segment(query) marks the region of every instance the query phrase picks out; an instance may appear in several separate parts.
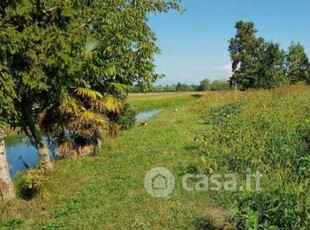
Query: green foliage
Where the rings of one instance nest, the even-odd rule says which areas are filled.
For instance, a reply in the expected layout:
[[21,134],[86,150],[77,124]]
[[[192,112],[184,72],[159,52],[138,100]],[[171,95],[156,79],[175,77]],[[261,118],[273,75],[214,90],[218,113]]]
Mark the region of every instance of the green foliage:
[[[175,84],[163,86],[161,85],[153,86],[148,90],[146,91],[149,92],[159,93],[162,92],[178,92],[176,91],[182,92],[186,92],[199,91],[199,86],[197,85],[190,85],[182,83],[178,83],[176,86]],[[139,93],[144,92],[139,88],[135,88],[131,91],[134,93]]]
[[309,196],[309,171],[310,167],[309,152],[310,147],[306,140],[309,135],[310,109],[308,101],[310,89],[302,88],[281,88],[272,92],[268,91],[249,93],[231,102],[231,94],[224,98],[224,105],[209,109],[206,118],[207,130],[198,138],[200,148],[204,158],[204,168],[209,172],[233,173],[246,174],[248,169],[254,171],[258,170],[264,175],[261,184],[262,191],[250,192],[239,191],[229,196],[238,198],[233,215],[233,221],[238,229],[308,229],[310,221]]
[[271,42],[265,42],[262,37],[257,38],[256,35],[257,31],[252,22],[246,22],[240,21],[236,23],[237,35],[231,39],[229,49],[230,54],[232,61],[233,75],[230,80],[231,84],[243,90],[250,88],[257,88],[270,89],[283,85],[300,81],[306,81],[307,76],[306,72],[309,66],[309,62],[303,47],[299,44],[292,44],[287,55],[285,53],[280,47],[279,44]]
[[207,91],[211,89],[211,83],[209,79],[207,78],[205,79],[203,79],[200,83],[199,90],[202,91]]
[[[174,85],[169,85],[163,86],[159,85],[157,86],[155,85],[151,87],[148,91],[149,92],[153,92],[157,93],[162,92],[176,92],[176,85],[172,84]],[[139,90],[131,91],[133,92],[140,93],[142,92],[140,88]]]
[[307,201],[307,195],[295,190],[297,189],[292,188],[287,185],[282,185],[278,184],[269,190],[257,193],[252,193],[246,194],[241,197],[239,197],[234,208],[234,213],[232,221],[234,222],[237,229],[262,229],[260,230],[269,229],[275,230],[280,229],[307,229],[310,225],[310,208],[309,198]]
[[[214,209],[218,210],[217,205],[203,192],[188,193],[178,186],[169,199],[154,199],[147,194],[143,187],[143,178],[146,172],[157,164],[161,164],[170,169],[177,176],[175,169],[180,165],[188,166],[197,155],[186,150],[187,146],[194,139],[191,130],[196,130],[200,119],[197,112],[192,109],[194,103],[202,104],[188,94],[157,94],[129,95],[129,102],[132,106],[137,105],[138,110],[147,110],[155,107],[163,110],[158,115],[150,119],[147,126],[134,128],[124,133],[117,139],[106,139],[104,146],[96,157],[86,157],[75,160],[65,159],[57,161],[57,168],[46,184],[49,191],[43,190],[42,196],[37,196],[32,202],[18,202],[10,205],[0,217],[0,222],[6,222],[13,215],[18,215],[28,220],[21,227],[25,229],[41,229],[48,226],[60,226],[60,228],[77,229],[160,229],[164,228],[171,229],[193,229],[196,222],[203,223],[202,219],[197,220],[197,217],[203,217]],[[39,215],[32,210],[44,210]],[[223,214],[216,211],[215,218]],[[173,111],[176,105],[179,112]],[[133,214],[139,219],[133,219]],[[118,221],[115,221],[115,216],[118,216]],[[175,179],[180,182],[181,177]]]
[[206,124],[211,125],[220,125],[233,117],[239,111],[241,107],[241,103],[239,102],[235,102],[221,107],[212,108],[210,111],[206,120]]
[[230,89],[230,86],[228,80],[224,79],[222,80],[215,80],[212,82],[211,89],[213,91],[219,91],[226,90]]
[[262,88],[269,89],[280,86],[284,84],[288,83],[287,77],[284,71],[285,51],[281,50],[279,44],[274,43],[270,42],[271,43],[265,43],[264,48],[260,50],[258,57],[257,78],[255,81],[253,87],[256,88]]
[[[164,92],[178,92],[176,91],[183,92],[206,91],[217,91],[226,90],[230,89],[230,86],[228,80],[224,79],[220,80],[214,80],[212,83],[209,79],[205,79],[201,81],[200,85],[196,85],[194,84],[190,85],[182,83],[178,83],[177,85],[172,84],[172,85],[161,86],[163,85],[152,86],[147,92],[153,92],[157,93]],[[140,88],[136,86],[131,89],[132,94],[133,93],[140,93],[144,91]]]
[[254,26],[254,23],[240,21],[236,23],[235,27],[237,31],[235,37],[230,40],[229,50],[232,61],[232,67],[233,75],[231,79],[231,83],[238,86],[241,89],[245,89],[253,87],[254,84],[257,77],[256,68],[258,64],[257,59],[257,55],[265,42],[263,38],[259,37],[258,39],[256,36],[257,31]]
[[46,182],[47,178],[47,173],[45,170],[41,169],[31,169],[26,172],[26,173],[19,175],[16,181],[17,194],[23,199],[28,200],[32,199],[33,198],[40,192],[43,185]]
[[135,110],[131,108],[132,107],[128,104],[125,104],[125,105],[121,112],[110,116],[110,120],[118,125],[119,125],[122,130],[127,130],[131,128],[135,125],[136,120],[136,116],[137,114]]
[[[309,197],[307,188],[302,186],[308,183],[305,176],[309,174],[309,160],[309,147],[305,141],[309,135],[310,113],[309,102],[310,88],[303,86],[294,87],[290,86],[269,91],[249,91],[245,92],[233,91],[211,92],[196,102],[189,94],[148,94],[130,95],[130,103],[141,110],[147,110],[151,108],[160,108],[163,112],[150,120],[148,126],[135,128],[125,133],[115,140],[106,140],[104,148],[100,149],[99,155],[93,158],[84,158],[73,161],[65,159],[57,161],[58,166],[54,176],[49,179],[47,186],[54,193],[36,197],[33,202],[18,202],[8,205],[0,217],[0,222],[4,223],[18,216],[27,219],[21,227],[25,229],[40,229],[44,226],[57,226],[73,229],[79,228],[86,229],[93,228],[97,229],[148,228],[160,229],[164,226],[169,229],[176,229],[211,228],[214,221],[222,229],[239,229],[237,228],[224,228],[223,223],[227,213],[212,197],[227,207],[238,201],[234,209],[234,224],[241,226],[247,221],[251,227],[259,217],[266,222],[259,225],[265,226],[291,222],[290,226],[298,226],[298,222],[310,219],[301,211],[303,206],[295,205],[303,203],[304,207],[310,207],[308,203],[304,202],[303,196]],[[147,170],[159,164],[170,169],[178,181],[182,181],[182,175],[187,172],[199,172],[203,155],[207,166],[211,160],[218,164],[218,171],[243,173],[245,168],[251,164],[253,170],[258,169],[263,173],[262,184],[263,191],[257,193],[247,192],[243,193],[217,192],[185,192],[177,182],[174,192],[166,199],[152,199],[140,185]],[[214,116],[225,116],[223,120],[213,119],[207,127],[201,120],[208,118],[211,110],[217,111]],[[197,142],[193,143],[194,135],[203,131],[207,139],[195,149]],[[39,216],[32,210],[44,210]],[[132,212],[139,219],[133,223]],[[175,112],[173,104],[177,104],[179,112]],[[221,111],[226,111],[230,115],[226,117]],[[284,220],[285,212],[290,216]],[[116,214],[120,221],[115,221]],[[264,209],[269,216],[264,215]],[[107,215],[97,215],[103,212]],[[198,147],[204,152],[197,151]],[[295,180],[298,176],[302,180]],[[220,139],[216,138],[221,134]]]
[[57,138],[58,142],[67,143],[72,140],[71,146],[78,147],[86,144],[94,144],[98,138],[104,136],[109,127],[107,114],[111,112],[117,113],[122,110],[129,86],[135,83],[146,88],[160,76],[154,72],[153,56],[160,52],[155,43],[156,36],[148,25],[148,15],[152,13],[165,12],[171,9],[180,10],[179,1],[162,0],[153,2],[147,0],[135,1],[120,0],[114,1],[76,1],[44,0],[40,1],[28,0],[10,2],[6,1],[1,4],[0,39],[2,44],[8,44],[0,48],[0,86],[4,89],[0,93],[0,117],[13,126],[20,126],[36,148],[41,148],[43,144],[41,135],[36,126],[38,120],[42,129]]
[[24,221],[20,219],[13,219],[7,222],[2,224],[0,222],[0,230],[7,230],[20,229],[20,228]]
[[62,228],[64,227],[59,224],[55,223],[51,221],[48,222],[42,226],[42,229],[45,230],[55,230],[64,229]]
[[[219,160],[215,159],[213,156],[219,153],[221,149],[214,149],[216,148],[207,149],[213,145],[212,141],[216,141],[221,145],[229,141],[230,136],[234,134],[234,130],[230,128],[226,128],[226,133],[215,133],[213,130],[224,125],[230,120],[234,120],[241,109],[242,104],[239,102],[235,102],[219,107],[211,108],[207,116],[206,120],[206,124],[208,128],[202,139],[198,138],[200,145],[202,145],[201,150],[204,154],[201,158],[203,165],[202,170],[208,173],[213,173],[219,170],[219,166],[222,164],[219,164]],[[228,148],[225,150],[228,151]]]
[[299,43],[295,44],[296,43],[292,43],[289,49],[287,56],[286,63],[287,75],[291,83],[295,84],[302,81],[307,81],[308,77],[307,71],[310,66],[309,60],[305,51],[304,47]]
[[192,87],[186,84],[183,84],[179,82],[175,87],[176,91],[179,92],[189,92],[194,90],[191,88]]

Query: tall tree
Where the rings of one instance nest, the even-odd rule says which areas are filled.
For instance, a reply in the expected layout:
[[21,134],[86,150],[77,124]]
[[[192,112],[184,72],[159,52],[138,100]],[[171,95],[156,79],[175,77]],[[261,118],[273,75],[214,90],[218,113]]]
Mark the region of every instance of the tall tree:
[[236,23],[235,27],[237,31],[235,37],[230,40],[229,50],[232,62],[232,67],[233,75],[230,80],[231,84],[235,85],[241,89],[245,89],[249,88],[254,87],[255,81],[257,77],[257,66],[259,50],[261,49],[264,43],[264,39],[260,37],[257,38],[256,35],[257,31],[254,26],[254,23],[240,21]]
[[277,87],[288,82],[285,72],[284,66],[285,60],[285,51],[281,50],[279,44],[270,42],[265,44],[263,50],[261,48],[258,56],[257,69],[257,78],[254,85],[255,88],[263,88],[268,89],[272,88]]
[[295,83],[302,81],[306,81],[307,79],[307,72],[310,65],[309,64],[309,60],[305,51],[304,47],[299,43],[292,43],[289,49],[287,56],[286,65],[287,71],[287,75],[290,80],[290,82],[294,84]]
[[[9,118],[10,117],[14,117],[14,107],[13,102],[16,96],[14,89],[14,82],[12,78],[7,74],[7,70],[6,66],[0,64],[0,123],[0,201],[7,201],[11,200],[15,198],[14,188],[9,172],[9,166],[7,160],[5,144],[5,140],[6,134],[1,127],[3,121],[3,117]],[[6,120],[7,124],[10,121]],[[0,31],[0,38],[1,36],[1,29]],[[2,54],[0,48],[0,55]]]
[[207,78],[203,79],[200,83],[199,90],[202,91],[207,91],[211,89],[211,83],[209,79]]
[[[49,131],[59,132],[63,135],[68,133],[84,137],[88,135],[87,128],[103,126],[100,131],[105,130],[108,125],[108,118],[105,114],[112,111],[117,112],[117,108],[121,108],[126,95],[125,88],[135,82],[146,87],[159,77],[154,71],[153,56],[160,51],[155,43],[156,36],[147,24],[148,13],[165,12],[171,9],[179,9],[178,1],[161,0],[157,1],[140,0],[91,1],[31,0],[4,1],[0,8],[1,15],[0,28],[0,40],[3,45],[0,50],[0,67],[2,74],[12,86],[5,96],[11,100],[13,106],[12,113],[2,112],[1,116],[13,126],[21,126],[41,155],[41,166],[46,167],[51,167],[48,151],[36,126],[38,119],[42,127]],[[98,133],[98,127],[90,134]]]

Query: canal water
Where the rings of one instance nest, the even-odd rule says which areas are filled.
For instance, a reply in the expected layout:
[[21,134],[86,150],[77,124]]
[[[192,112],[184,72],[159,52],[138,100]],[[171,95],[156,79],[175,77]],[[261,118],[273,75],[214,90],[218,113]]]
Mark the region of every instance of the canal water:
[[[24,171],[30,168],[35,168],[38,164],[39,158],[37,150],[32,146],[30,144],[26,137],[19,135],[13,135],[7,137],[5,141],[6,143],[6,148],[8,161],[10,168],[10,172],[11,176],[13,176],[20,171]],[[154,111],[149,111],[137,114],[136,119],[138,121],[149,119],[159,113],[159,110],[152,110]],[[44,138],[44,143],[49,144],[47,138]],[[55,157],[55,154],[51,154],[52,157]]]

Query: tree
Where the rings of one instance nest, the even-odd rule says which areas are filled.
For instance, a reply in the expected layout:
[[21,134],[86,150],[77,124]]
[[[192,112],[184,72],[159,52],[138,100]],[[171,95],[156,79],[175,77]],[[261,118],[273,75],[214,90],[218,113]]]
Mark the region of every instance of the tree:
[[254,23],[240,21],[236,23],[235,27],[237,31],[235,37],[230,40],[229,50],[232,62],[232,67],[233,75],[230,80],[231,84],[236,86],[243,90],[249,88],[253,87],[255,83],[255,79],[257,78],[257,70],[258,54],[264,43],[264,39],[260,37],[258,39],[256,36],[257,31],[254,26]]
[[176,91],[178,92],[182,91],[182,85],[179,81],[176,86]]
[[176,85],[166,85],[164,88],[164,92],[176,92],[177,90],[176,89]]
[[0,126],[0,201],[9,201],[15,198],[15,194],[13,185],[9,172],[9,166],[7,162],[5,144],[5,134],[2,128]]
[[193,91],[192,87],[190,85],[184,84],[183,84],[179,82],[178,84],[177,82],[176,88],[175,86],[177,92],[188,92]]
[[[81,146],[88,142],[97,142],[94,140],[112,127],[107,114],[115,113],[121,110],[127,94],[127,87],[136,83],[146,88],[159,77],[154,71],[153,56],[160,51],[155,43],[156,36],[147,24],[148,13],[166,12],[170,9],[180,9],[178,1],[161,0],[154,2],[146,0],[85,1],[33,0],[3,1],[0,6],[0,39],[1,43],[0,56],[0,117],[13,127],[20,126],[32,143],[38,150],[41,157],[41,168],[52,168],[48,150],[42,139],[37,123],[42,128],[58,138],[58,148],[68,145],[76,149],[75,143]],[[1,190],[3,196],[10,196],[9,190]],[[5,158],[1,158],[1,164],[6,165]],[[1,177],[6,178],[5,173],[1,171]]]
[[209,79],[207,78],[203,79],[200,83],[199,90],[202,91],[207,91],[211,89],[211,83]]
[[[9,172],[9,166],[7,161],[5,143],[5,139],[6,135],[4,131],[1,126],[3,122],[3,117],[9,117],[10,114],[14,114],[13,111],[14,111],[13,100],[16,96],[14,89],[14,82],[6,72],[6,67],[0,64],[0,122],[0,201],[9,201],[15,198],[15,194],[13,184]],[[1,30],[0,33],[1,35]],[[1,55],[1,50],[0,53]]]
[[217,91],[226,90],[230,89],[229,83],[227,79],[223,79],[221,80],[216,80],[212,82],[211,86],[211,90],[213,91]]
[[193,84],[189,86],[191,87],[193,91],[199,91],[200,85],[197,85]]
[[265,43],[264,48],[260,50],[258,55],[257,70],[257,79],[255,80],[254,87],[259,88],[270,89],[281,85],[287,83],[287,78],[285,75],[284,67],[285,57],[285,51],[281,50],[279,44],[270,42],[271,43]]
[[146,22],[148,13],[165,12],[171,9],[179,9],[178,1],[167,1],[163,0],[152,2],[145,0],[138,1],[130,0],[101,1],[97,0],[87,1],[76,1],[44,0],[38,1],[25,0],[21,1],[4,1],[0,8],[1,19],[0,26],[0,40],[2,44],[8,44],[0,48],[0,58],[1,82],[8,82],[10,86],[4,93],[4,98],[13,105],[10,113],[5,112],[5,104],[0,105],[1,117],[13,126],[20,126],[40,153],[42,167],[51,167],[48,150],[36,125],[39,119],[40,127],[60,137],[60,143],[74,136],[74,143],[81,138],[85,141],[101,135],[109,127],[109,120],[106,114],[112,111],[117,112],[122,107],[127,92],[125,88],[134,83],[147,87],[160,76],[154,73],[153,56],[160,51],[155,43],[156,37]]
[[303,46],[299,43],[295,44],[296,43],[292,43],[289,49],[287,56],[286,65],[287,71],[287,75],[291,83],[295,84],[296,83],[302,81],[306,81],[307,79],[307,72],[310,65],[309,64],[309,60],[306,54]]

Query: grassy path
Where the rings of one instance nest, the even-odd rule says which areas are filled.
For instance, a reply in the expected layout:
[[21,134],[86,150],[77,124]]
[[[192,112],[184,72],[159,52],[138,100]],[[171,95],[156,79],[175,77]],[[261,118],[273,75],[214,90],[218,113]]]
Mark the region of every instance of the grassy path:
[[[22,201],[15,202],[9,209],[1,209],[1,219],[8,220],[5,216],[10,217],[11,221],[6,224],[12,226],[16,225],[24,229],[167,229],[198,229],[206,222],[205,218],[210,217],[220,218],[224,215],[222,210],[217,207],[206,192],[185,192],[181,187],[181,177],[185,172],[188,165],[198,158],[197,153],[191,148],[196,131],[203,127],[199,123],[199,118],[193,110],[194,99],[186,97],[183,106],[178,97],[178,112],[167,105],[164,111],[150,120],[148,126],[142,127],[138,126],[123,134],[117,140],[109,140],[98,156],[85,158],[73,161],[65,160],[58,161],[56,165],[56,172],[49,181],[47,187],[40,197],[28,202]],[[176,178],[176,187],[173,193],[167,198],[154,198],[147,194],[144,188],[144,177],[149,170],[158,166],[166,167],[171,170]],[[144,107],[140,103],[140,109]]]

